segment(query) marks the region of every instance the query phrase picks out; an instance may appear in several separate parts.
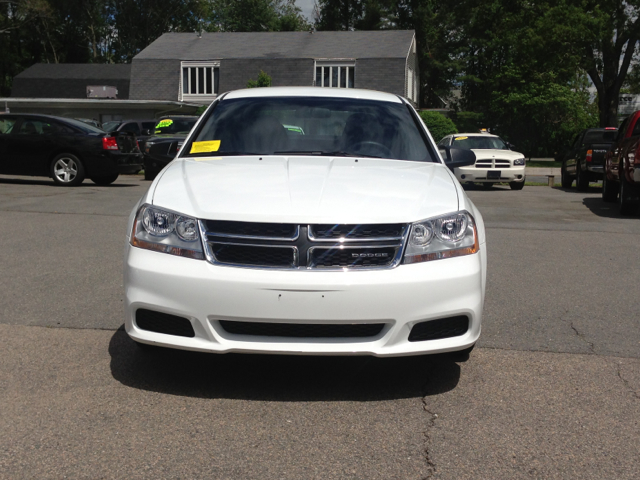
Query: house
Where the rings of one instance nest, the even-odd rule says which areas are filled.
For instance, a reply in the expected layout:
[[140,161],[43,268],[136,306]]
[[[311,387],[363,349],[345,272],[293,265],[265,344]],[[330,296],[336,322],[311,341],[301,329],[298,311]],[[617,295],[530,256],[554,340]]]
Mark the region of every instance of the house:
[[93,118],[102,122],[127,118],[138,119],[154,117],[168,113],[193,114],[201,105],[207,105],[221,93],[246,87],[248,80],[256,79],[261,70],[271,76],[273,86],[316,86],[322,88],[360,88],[384,91],[406,97],[417,106],[419,77],[414,31],[388,30],[384,31],[277,32],[165,33],[134,57],[130,65],[114,64],[36,64],[15,77],[11,97],[0,99],[0,107],[15,112],[44,113],[63,116]]
[[263,32],[224,32],[195,34],[191,33],[166,33],[133,58],[131,68],[130,99],[186,101],[207,104],[222,92],[243,88],[263,70],[272,77],[272,86],[309,86],[341,88],[359,88],[383,91],[403,96],[416,104],[418,97],[419,74],[416,53],[415,33],[411,31],[389,30],[385,31]]

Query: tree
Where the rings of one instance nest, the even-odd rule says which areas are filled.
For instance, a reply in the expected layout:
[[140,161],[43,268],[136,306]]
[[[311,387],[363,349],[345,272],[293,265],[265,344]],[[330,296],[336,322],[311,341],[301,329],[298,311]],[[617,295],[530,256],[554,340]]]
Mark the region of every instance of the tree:
[[430,111],[419,111],[420,116],[424,122],[436,143],[448,134],[459,133],[453,121],[442,114],[438,112]]
[[247,88],[270,87],[272,83],[272,80],[270,76],[262,70],[260,70],[257,80],[249,80],[247,84]]
[[208,5],[209,12],[208,17],[207,30],[212,31],[237,32],[284,31],[294,31],[307,30],[310,26],[303,16],[300,8],[295,5],[295,0],[211,0]]

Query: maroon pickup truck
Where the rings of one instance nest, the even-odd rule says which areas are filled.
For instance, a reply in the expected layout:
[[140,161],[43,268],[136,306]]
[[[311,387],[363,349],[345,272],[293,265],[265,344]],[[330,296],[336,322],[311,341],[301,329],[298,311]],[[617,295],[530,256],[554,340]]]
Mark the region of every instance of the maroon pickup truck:
[[640,111],[636,111],[625,119],[618,130],[615,140],[605,158],[602,197],[605,202],[614,202],[618,199],[621,215],[632,215],[638,212],[638,208],[640,204]]

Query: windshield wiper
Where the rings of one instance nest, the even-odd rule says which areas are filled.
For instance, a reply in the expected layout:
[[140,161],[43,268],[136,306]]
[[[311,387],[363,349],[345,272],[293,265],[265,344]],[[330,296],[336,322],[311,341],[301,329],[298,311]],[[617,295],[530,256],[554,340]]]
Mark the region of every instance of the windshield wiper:
[[353,154],[343,151],[324,152],[322,151],[278,151],[273,153],[276,155],[303,155],[326,156],[340,157],[369,158],[386,158],[384,157],[369,155]]

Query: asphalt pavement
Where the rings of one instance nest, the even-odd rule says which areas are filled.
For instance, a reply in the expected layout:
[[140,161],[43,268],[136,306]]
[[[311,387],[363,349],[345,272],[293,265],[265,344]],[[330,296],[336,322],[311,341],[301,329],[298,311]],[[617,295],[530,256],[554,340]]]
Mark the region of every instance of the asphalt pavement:
[[56,188],[50,180],[21,177],[0,177],[0,427],[0,478],[269,478],[438,479],[535,478],[640,479],[640,339],[637,238],[640,231],[640,217],[622,218],[614,206],[602,202],[598,188],[585,193],[557,188],[526,186],[521,192],[500,186],[488,191],[471,189],[467,192],[480,209],[487,225],[489,265],[482,338],[467,363],[455,363],[444,355],[387,359],[368,358],[213,355],[174,351],[147,352],[137,349],[123,331],[122,253],[127,215],[150,183],[131,175],[106,188],[88,182],[77,188]]

